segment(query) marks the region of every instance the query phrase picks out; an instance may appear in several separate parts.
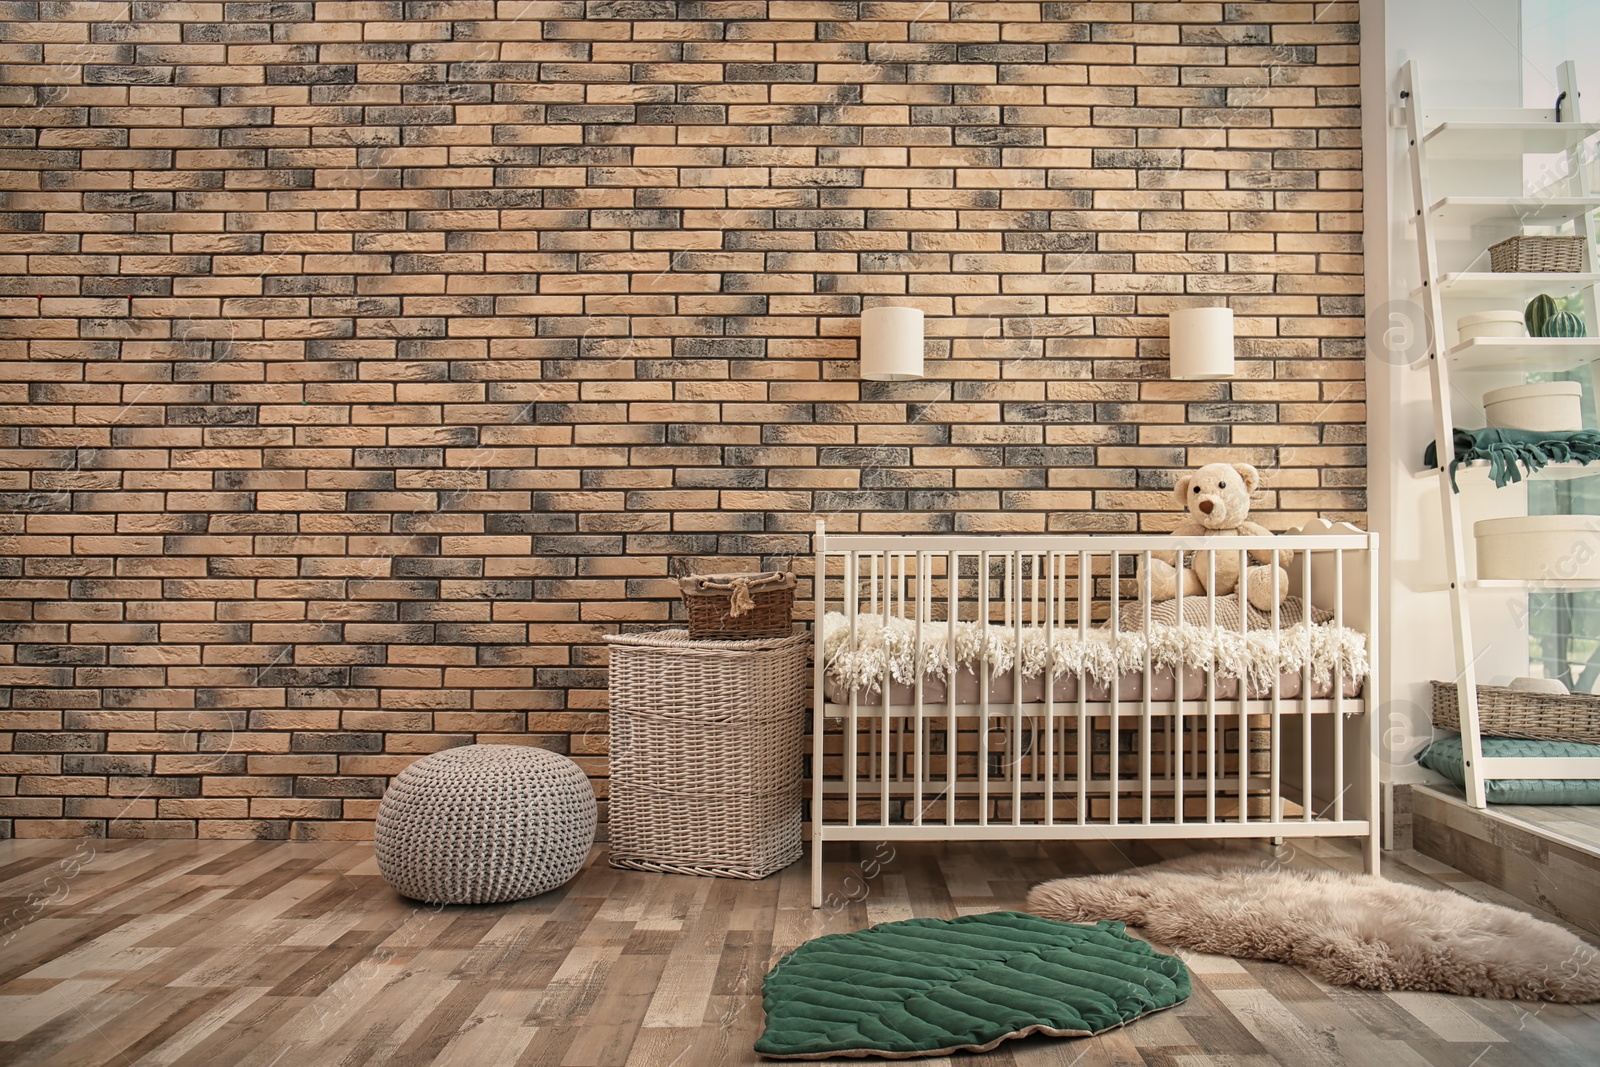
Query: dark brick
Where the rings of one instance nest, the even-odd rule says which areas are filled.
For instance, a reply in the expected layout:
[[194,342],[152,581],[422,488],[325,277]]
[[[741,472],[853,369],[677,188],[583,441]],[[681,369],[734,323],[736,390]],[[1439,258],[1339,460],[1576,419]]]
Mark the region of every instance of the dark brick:
[[304,797],[332,797],[379,798],[383,796],[388,780],[384,778],[297,776],[293,783],[293,795]]
[[353,64],[312,64],[308,63],[265,67],[265,79],[267,85],[308,85],[353,84],[357,81],[357,67]]
[[809,83],[816,81],[816,68],[814,64],[794,63],[735,63],[724,64],[724,79],[729,82],[796,83]]
[[132,777],[147,776],[153,773],[154,756],[145,754],[120,754],[66,755],[62,758],[63,773],[69,774],[99,776],[128,776]]
[[1093,448],[1066,446],[1018,446],[1005,448],[1003,461],[1007,467],[1095,467],[1095,453]]
[[1056,402],[1035,403],[1027,402],[1012,402],[1001,405],[1003,420],[1008,423],[1082,423],[1096,420],[1095,405],[1088,403]]
[[16,646],[17,663],[27,664],[102,665],[106,663],[106,650],[104,646],[57,644],[35,645],[24,644]]
[[1278,407],[1272,404],[1236,403],[1221,403],[1217,404],[1188,404],[1188,416],[1191,421],[1199,423],[1267,423],[1276,422],[1278,418]]
[[291,736],[291,751],[298,753],[374,753],[383,751],[383,734],[374,732],[294,732]]
[[75,732],[26,731],[15,734],[13,742],[14,751],[21,752],[98,753],[105,750],[106,742],[104,733]]

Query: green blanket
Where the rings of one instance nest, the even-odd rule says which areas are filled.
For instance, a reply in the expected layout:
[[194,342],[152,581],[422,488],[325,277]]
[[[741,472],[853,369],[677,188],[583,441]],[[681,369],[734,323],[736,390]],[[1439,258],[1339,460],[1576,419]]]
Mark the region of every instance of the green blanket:
[[[1600,805],[1600,778],[1586,779],[1492,779],[1486,782],[1486,798],[1490,803],[1521,805]],[[1569,742],[1483,737],[1481,741],[1483,757],[1494,758],[1600,757],[1600,746]],[[1434,741],[1417,756],[1418,763],[1438,772],[1458,786],[1465,786],[1463,745],[1460,735],[1451,734]]]
[[[1457,492],[1456,471],[1461,465],[1480,460],[1489,462],[1491,477],[1498,488],[1521,480],[1523,471],[1532,474],[1549,463],[1564,462],[1590,463],[1600,459],[1600,431],[1548,432],[1490,428],[1471,430],[1457,428],[1452,432],[1455,454],[1450,466],[1451,487]],[[1425,451],[1424,467],[1438,468],[1437,442],[1431,442]]]
[[1054,1036],[1089,1036],[1179,1003],[1191,994],[1185,964],[1126,934],[1122,923],[1068,924],[1012,911],[945,920],[915,919],[814,939],[783,958],[764,979],[766,1028],[754,1049],[765,1057],[799,1059],[875,1056],[895,1058],[990,1050],[1004,1040],[1039,1032]]

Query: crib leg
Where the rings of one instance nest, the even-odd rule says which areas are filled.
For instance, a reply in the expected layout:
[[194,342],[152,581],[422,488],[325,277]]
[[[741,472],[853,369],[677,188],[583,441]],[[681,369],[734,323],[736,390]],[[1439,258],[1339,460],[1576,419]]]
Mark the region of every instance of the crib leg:
[[1273,847],[1282,847],[1285,839],[1280,836],[1278,837],[1272,837],[1270,841]]
[[822,836],[815,824],[812,828],[811,853],[811,905],[813,909],[820,909],[823,903],[822,884]]
[[1381,877],[1381,836],[1375,832],[1369,834],[1363,843],[1365,873]]

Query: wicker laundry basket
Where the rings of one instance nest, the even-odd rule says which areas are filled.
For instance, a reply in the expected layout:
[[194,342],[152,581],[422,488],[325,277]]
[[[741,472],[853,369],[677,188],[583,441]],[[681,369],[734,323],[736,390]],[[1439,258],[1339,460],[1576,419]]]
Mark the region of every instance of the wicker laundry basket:
[[[1479,715],[1479,732],[1481,736],[1600,744],[1600,697],[1584,694],[1557,695],[1480,684],[1477,688]],[[1435,680],[1433,684],[1432,723],[1443,729],[1460,731],[1457,685]]]
[[806,700],[808,635],[745,641],[698,641],[682,630],[610,637],[611,771],[609,809],[610,862],[613,866],[671,873],[760,879],[794,862],[802,853],[801,775]]

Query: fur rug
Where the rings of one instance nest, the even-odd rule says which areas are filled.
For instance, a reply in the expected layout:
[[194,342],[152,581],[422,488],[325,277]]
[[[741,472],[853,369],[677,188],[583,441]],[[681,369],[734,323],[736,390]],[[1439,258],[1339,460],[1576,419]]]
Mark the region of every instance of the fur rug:
[[1233,851],[1187,857],[1118,874],[1062,879],[1037,885],[1029,894],[1026,910],[1044,917],[1071,922],[1118,920],[1141,929],[1150,940],[1212,954],[1273,960],[1303,966],[1326,983],[1379,990],[1421,990],[1482,997],[1584,1003],[1600,1001],[1600,951],[1564,929],[1508,908],[1480,902],[1449,890],[1426,890],[1372,876],[1296,870],[1274,865],[1270,858]]

